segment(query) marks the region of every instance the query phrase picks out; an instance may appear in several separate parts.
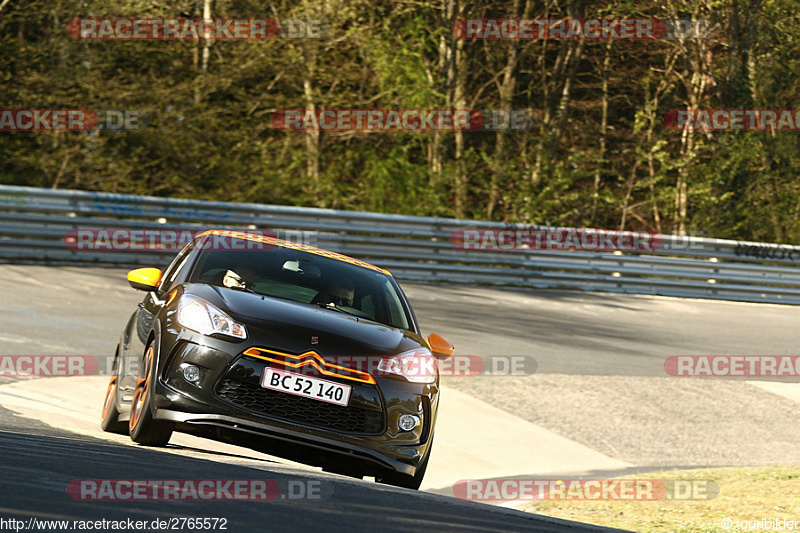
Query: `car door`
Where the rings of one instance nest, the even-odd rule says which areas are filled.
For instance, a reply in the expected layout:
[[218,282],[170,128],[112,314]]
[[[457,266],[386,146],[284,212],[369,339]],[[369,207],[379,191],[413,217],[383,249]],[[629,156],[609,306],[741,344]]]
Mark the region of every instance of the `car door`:
[[125,337],[126,342],[123,348],[123,358],[124,364],[118,386],[122,393],[122,401],[127,403],[131,401],[138,377],[139,367],[149,338],[159,314],[166,302],[166,295],[185,274],[191,261],[192,253],[195,247],[193,242],[186,246],[175,258],[166,270],[159,285],[158,290],[149,292],[139,304],[129,322]]

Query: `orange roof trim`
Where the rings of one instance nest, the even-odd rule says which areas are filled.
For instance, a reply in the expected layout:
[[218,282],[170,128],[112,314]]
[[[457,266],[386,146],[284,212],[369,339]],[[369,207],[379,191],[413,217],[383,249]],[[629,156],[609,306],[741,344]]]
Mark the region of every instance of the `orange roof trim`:
[[242,239],[278,246],[283,248],[296,250],[314,254],[357,266],[392,276],[390,272],[369,263],[338,253],[307,245],[292,242],[267,236],[238,231],[224,230],[208,230],[198,235],[198,237],[209,234]]

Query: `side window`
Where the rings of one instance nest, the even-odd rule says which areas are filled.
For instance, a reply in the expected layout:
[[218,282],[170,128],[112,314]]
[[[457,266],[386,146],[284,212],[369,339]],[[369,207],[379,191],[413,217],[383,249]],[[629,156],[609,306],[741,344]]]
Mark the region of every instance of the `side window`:
[[386,300],[386,304],[391,324],[402,329],[409,329],[409,325],[407,319],[403,306],[390,282],[387,280],[384,284],[384,293]]
[[192,241],[180,252],[168,267],[161,281],[159,288],[159,292],[163,293],[173,288],[173,283],[176,279],[178,275],[184,268],[195,246],[195,241]]

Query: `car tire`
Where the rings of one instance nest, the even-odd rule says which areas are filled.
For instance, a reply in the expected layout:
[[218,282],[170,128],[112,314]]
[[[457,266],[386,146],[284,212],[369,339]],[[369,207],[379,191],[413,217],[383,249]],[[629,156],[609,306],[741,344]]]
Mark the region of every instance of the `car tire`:
[[388,471],[376,478],[376,482],[416,490],[420,487],[426,471],[431,453],[432,442],[428,449],[428,452],[425,458],[418,468],[413,476],[396,472]]
[[142,361],[133,398],[131,404],[131,414],[129,422],[129,434],[133,441],[146,446],[163,446],[167,444],[173,432],[174,424],[170,422],[157,420],[153,418],[151,403],[156,374],[155,361],[155,342],[151,342],[146,349]]
[[119,370],[119,351],[117,350],[114,361],[113,368],[106,395],[101,415],[102,417],[101,428],[107,432],[125,435],[129,435],[129,424],[123,421],[119,421],[118,400],[118,390],[117,386]]

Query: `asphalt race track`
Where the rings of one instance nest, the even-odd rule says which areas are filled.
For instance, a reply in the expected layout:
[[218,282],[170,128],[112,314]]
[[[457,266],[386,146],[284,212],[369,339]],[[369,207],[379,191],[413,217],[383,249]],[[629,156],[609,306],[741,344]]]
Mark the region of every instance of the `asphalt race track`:
[[[323,473],[316,469],[200,439],[184,440],[176,435],[167,450],[148,449],[99,431],[99,411],[107,377],[93,376],[70,388],[70,378],[34,378],[0,377],[1,518],[63,520],[151,520],[187,517],[226,518],[229,531],[270,530],[360,531],[365,530],[419,531],[425,529],[461,531],[586,531],[599,529],[454,498],[451,485],[458,479],[544,475],[577,476],[609,476],[658,468],[780,464],[800,464],[797,383],[730,379],[673,378],[664,373],[664,359],[672,355],[798,355],[800,309],[782,306],[549,291],[511,291],[469,287],[404,285],[425,333],[436,331],[455,344],[458,353],[483,357],[525,355],[536,358],[537,372],[527,376],[446,377],[436,445],[423,492],[415,492]],[[129,288],[121,270],[0,265],[0,355],[110,355],[123,325],[143,294]],[[268,502],[200,501],[74,501],[66,492],[70,481],[82,479],[190,479],[274,479],[285,496],[289,485],[319,483],[320,499],[277,498]]]
[[[366,483],[296,471],[263,460],[262,464],[234,465],[209,459],[181,457],[135,446],[113,444],[56,430],[34,421],[13,416],[7,409],[0,409],[0,447],[3,455],[0,491],[3,495],[0,514],[27,522],[32,517],[48,520],[168,520],[175,517],[226,518],[228,531],[416,531],[427,530],[478,531],[517,531],[524,530],[550,532],[593,531],[601,528],[576,527],[567,522],[528,516],[521,512],[475,504],[450,498]],[[283,485],[292,480],[306,481],[317,479],[320,483],[320,500],[277,499],[269,502],[191,501],[76,502],[67,497],[65,486],[74,479],[183,479],[188,477],[218,479],[272,479]]]

